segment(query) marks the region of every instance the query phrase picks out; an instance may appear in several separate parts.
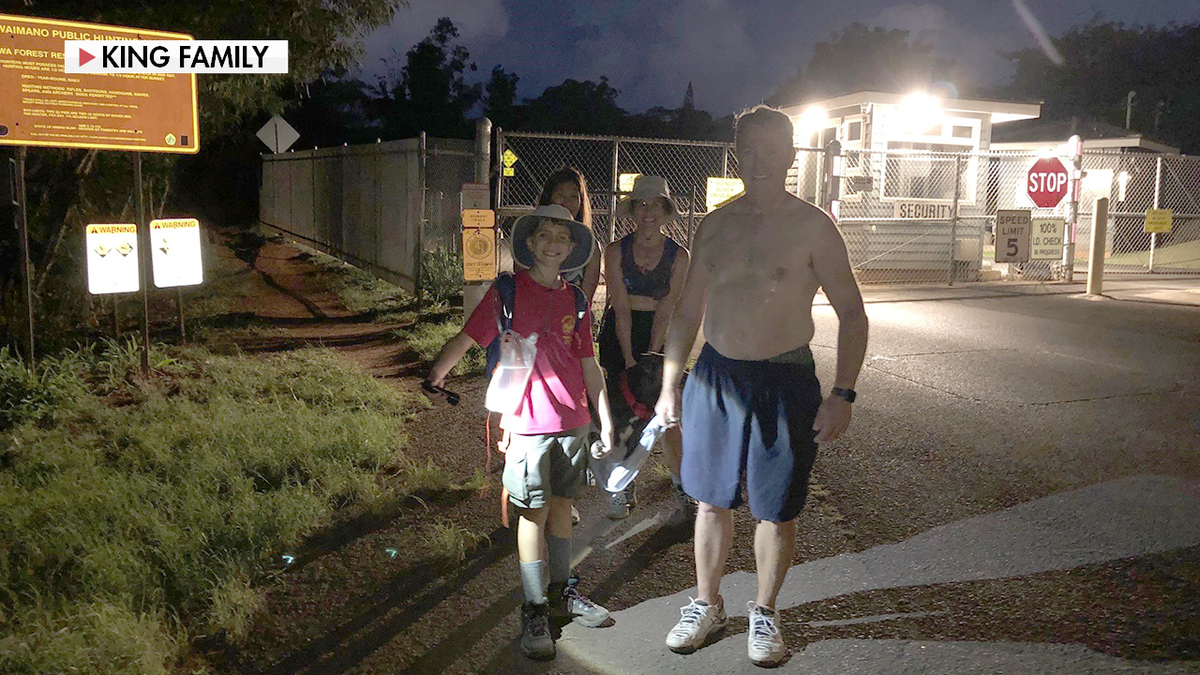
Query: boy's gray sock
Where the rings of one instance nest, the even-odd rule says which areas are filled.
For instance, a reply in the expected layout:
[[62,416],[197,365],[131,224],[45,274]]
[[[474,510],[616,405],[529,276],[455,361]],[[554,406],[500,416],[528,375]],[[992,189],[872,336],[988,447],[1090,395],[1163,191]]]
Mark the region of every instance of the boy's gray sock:
[[541,560],[530,562],[519,562],[520,571],[525,600],[534,604],[545,604],[546,600],[543,564]]
[[554,583],[561,583],[566,582],[570,575],[571,569],[571,540],[567,538],[561,538],[551,535],[547,537],[547,549],[549,573],[549,582]]

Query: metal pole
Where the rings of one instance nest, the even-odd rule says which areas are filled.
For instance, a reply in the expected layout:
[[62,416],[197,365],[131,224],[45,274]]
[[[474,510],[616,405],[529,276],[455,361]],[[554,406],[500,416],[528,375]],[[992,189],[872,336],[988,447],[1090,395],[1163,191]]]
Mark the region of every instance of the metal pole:
[[1076,243],[1076,233],[1078,220],[1080,188],[1082,169],[1082,140],[1080,136],[1074,135],[1067,141],[1071,148],[1072,158],[1072,168],[1069,178],[1070,201],[1068,205],[1067,240],[1063,255],[1064,281],[1068,283],[1073,283],[1074,262]]
[[695,223],[694,218],[698,197],[698,190],[697,186],[693,185],[693,190],[688,217],[688,247],[691,248],[693,246],[695,230]]
[[948,286],[953,286],[956,275],[956,260],[957,226],[959,215],[959,201],[963,169],[961,156],[955,156],[955,185],[952,206],[950,225],[948,282]]
[[186,332],[184,306],[182,291],[182,287],[177,287],[177,301],[179,313],[180,329],[181,340],[184,344],[187,341]]
[[1091,237],[1091,247],[1089,258],[1087,285],[1087,295],[1101,295],[1104,269],[1104,259],[1109,202],[1109,198],[1102,198],[1095,199],[1094,212],[1094,219]]
[[840,218],[840,184],[843,164],[842,145],[840,141],[832,140],[826,147],[827,172],[826,176],[827,204],[826,208],[835,222]]
[[23,146],[18,149],[16,180],[16,204],[18,211],[18,222],[22,260],[22,274],[24,282],[28,324],[27,345],[27,357],[30,368],[36,364],[36,352],[32,281],[32,264],[30,258],[28,235],[26,169],[27,148]]
[[[1153,199],[1153,208],[1158,209],[1160,205],[1160,196],[1163,158],[1160,156],[1156,158],[1156,169]],[[1151,234],[1151,240],[1147,273],[1154,273],[1154,262],[1157,239],[1157,232]]]
[[146,374],[149,370],[150,333],[149,318],[149,295],[148,288],[150,281],[150,253],[152,244],[149,230],[145,218],[145,208],[143,190],[142,163],[142,152],[134,152],[135,193],[137,208],[137,218],[136,222],[137,236],[137,249],[139,273],[139,282],[141,287],[143,303],[143,331],[142,372]]
[[420,192],[419,215],[417,226],[416,247],[414,266],[415,285],[418,299],[422,299],[423,291],[422,286],[424,246],[424,235],[426,212],[426,194],[427,190],[426,181],[426,173],[427,139],[426,134],[423,130],[419,136],[419,186]]
[[722,177],[727,178],[729,177],[729,155],[730,151],[729,147],[725,147],[723,151],[723,158]]
[[610,243],[615,239],[616,229],[616,214],[615,212],[618,199],[619,185],[619,165],[620,141],[615,139],[612,165],[611,182],[611,192],[608,225],[606,236],[606,243]]
[[[503,206],[503,196],[504,170],[499,170],[497,177],[494,205],[498,212]],[[505,151],[505,140],[502,128],[497,126],[494,131],[497,157],[502,158]]]

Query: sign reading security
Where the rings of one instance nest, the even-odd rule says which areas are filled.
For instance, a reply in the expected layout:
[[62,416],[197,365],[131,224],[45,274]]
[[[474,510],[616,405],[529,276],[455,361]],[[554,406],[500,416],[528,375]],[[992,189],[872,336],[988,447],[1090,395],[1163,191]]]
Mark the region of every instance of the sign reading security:
[[64,71],[69,74],[189,74],[193,73],[216,74],[286,74],[288,70],[288,46],[286,40],[193,40],[189,41],[169,40],[66,40],[64,46]]

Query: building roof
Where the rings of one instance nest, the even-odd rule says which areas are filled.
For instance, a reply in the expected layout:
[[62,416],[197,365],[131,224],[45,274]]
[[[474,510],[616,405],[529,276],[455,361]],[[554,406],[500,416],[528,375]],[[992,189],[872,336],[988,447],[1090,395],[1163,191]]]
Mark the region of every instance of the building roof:
[[[975,99],[939,98],[938,103],[943,110],[960,112],[989,113],[994,124],[1039,118],[1041,111],[1041,102],[1021,102]],[[827,110],[872,104],[901,106],[909,98],[910,94],[902,94],[864,90],[831,98],[811,101],[781,108],[783,112],[789,115],[798,115],[810,107],[817,106]]]
[[1141,134],[1098,120],[1087,118],[1070,118],[1066,119],[1046,120],[1040,119],[1019,121],[994,130],[992,136],[992,149],[1036,149],[1050,145],[1058,145],[1077,134],[1081,137],[1086,148],[1138,149],[1148,151],[1178,154],[1178,149],[1146,138]]

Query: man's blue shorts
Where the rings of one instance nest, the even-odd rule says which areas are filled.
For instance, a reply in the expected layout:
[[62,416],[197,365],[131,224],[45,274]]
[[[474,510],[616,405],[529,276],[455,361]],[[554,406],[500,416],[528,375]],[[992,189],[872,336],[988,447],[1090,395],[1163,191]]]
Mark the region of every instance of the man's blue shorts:
[[812,426],[823,397],[808,348],[785,355],[808,354],[797,363],[727,359],[706,343],[684,386],[681,419],[683,440],[682,485],[687,494],[698,501],[724,508],[735,508],[743,503],[740,486],[744,474],[751,513],[756,519],[785,523],[799,515],[806,501],[809,477],[817,452]]

